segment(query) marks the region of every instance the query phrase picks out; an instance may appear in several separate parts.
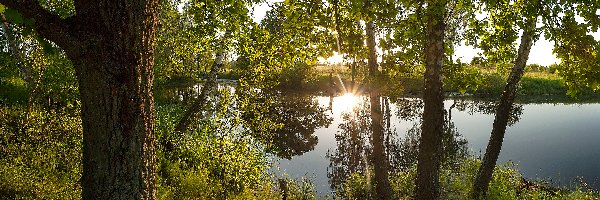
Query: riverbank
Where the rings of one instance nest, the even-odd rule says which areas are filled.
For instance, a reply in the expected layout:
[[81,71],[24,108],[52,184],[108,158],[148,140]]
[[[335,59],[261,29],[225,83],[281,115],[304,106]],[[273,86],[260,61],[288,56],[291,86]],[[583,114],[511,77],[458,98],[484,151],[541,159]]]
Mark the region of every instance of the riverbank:
[[[318,199],[313,183],[309,179],[290,180],[282,187],[279,180],[265,169],[270,167],[268,162],[264,162],[267,154],[255,146],[261,146],[254,141],[233,137],[239,133],[227,132],[226,124],[220,124],[218,120],[207,118],[199,124],[202,128],[186,137],[179,137],[173,133],[172,129],[183,109],[178,103],[157,103],[156,108],[157,155],[159,162],[157,170],[159,199],[206,199],[218,197],[233,199],[282,199],[284,195],[291,199]],[[82,130],[78,104],[36,104],[26,117],[26,106],[23,102],[26,98],[27,90],[23,88],[21,80],[2,82],[2,87],[10,90],[0,96],[0,163],[0,199],[54,199],[77,198],[81,191],[79,180],[81,176]],[[542,183],[523,181],[523,175],[508,164],[497,169],[490,190],[490,199],[596,199],[600,197],[597,191],[589,190],[582,185],[567,189],[550,190]],[[467,199],[474,174],[479,161],[472,158],[459,161],[458,167],[444,169],[442,176],[442,190],[446,199]],[[367,174],[353,174],[342,186],[342,190],[335,194],[341,198],[373,197],[372,177]],[[410,199],[413,189],[415,167],[403,169],[398,173],[391,174],[390,180],[395,194],[399,199]],[[161,141],[170,140],[179,145],[175,153],[165,153]],[[197,82],[182,80],[181,84],[193,85]],[[213,149],[223,149],[219,154],[214,154]],[[218,116],[235,116],[229,112]],[[170,87],[181,86],[175,84]]]
[[[568,95],[568,88],[565,83],[558,75],[545,72],[526,72],[519,83],[518,96],[517,101],[529,102],[560,101],[570,102],[583,101],[588,101],[596,99],[600,99],[600,93],[592,90],[583,90],[579,91],[574,95]],[[338,75],[321,73],[316,73],[311,76],[300,78],[294,78],[292,82],[282,82],[274,88],[276,89],[294,93],[302,93],[325,96],[343,94],[349,92],[357,93],[366,92],[366,88],[361,80],[352,81],[348,74],[343,74]],[[487,72],[481,74],[483,82],[477,86],[475,90],[467,90],[462,93],[459,90],[446,85],[444,89],[448,97],[499,98],[506,83],[502,75],[495,73]],[[384,80],[381,85],[383,90],[388,92],[390,96],[417,97],[422,96],[424,86],[422,78],[416,78],[404,77],[396,80]],[[203,80],[186,77],[175,77],[168,80],[161,80],[156,85],[158,88],[189,87],[203,82]],[[234,81],[240,77],[229,70],[229,72],[218,75],[218,79]]]
[[[507,163],[496,167],[485,199],[558,199],[565,200],[596,199],[600,198],[600,193],[586,188],[584,184],[578,185],[572,188],[559,188],[553,187],[543,182],[538,182],[525,179],[512,163]],[[443,166],[440,175],[440,183],[441,199],[471,199],[470,194],[474,178],[481,163],[480,160],[473,158],[464,158],[452,165]],[[345,199],[376,199],[374,171],[371,167],[371,172],[362,174],[353,174],[335,193],[336,198]],[[414,183],[416,176],[416,165],[397,173],[391,174],[389,179],[394,199],[411,199],[415,188]]]
[[[0,198],[18,199],[23,198],[72,198],[77,196],[81,189],[78,181],[82,173],[80,160],[82,145],[81,123],[76,110],[67,110],[63,109],[46,111],[36,107],[31,111],[29,121],[25,128],[21,128],[21,122],[25,120],[22,114],[25,109],[17,104],[13,106],[0,106],[0,156]],[[318,199],[315,188],[310,179],[288,180],[283,189],[279,180],[265,170],[266,165],[248,165],[245,161],[261,159],[256,153],[248,153],[244,144],[239,141],[222,141],[217,138],[205,137],[195,137],[180,141],[171,135],[170,128],[177,117],[180,108],[167,105],[157,105],[157,131],[158,139],[171,138],[178,143],[191,142],[196,145],[188,146],[181,146],[179,153],[168,156],[158,142],[160,165],[157,170],[159,181],[159,196],[163,199],[198,198],[208,198],[223,194],[218,191],[230,190],[224,195],[232,199],[258,198],[283,199],[284,194],[290,199]],[[510,163],[497,167],[490,186],[489,199],[596,199],[600,197],[597,191],[587,189],[582,185],[567,189],[551,189],[542,182],[523,181],[523,176]],[[473,158],[460,160],[455,167],[444,168],[441,177],[441,188],[444,199],[467,199],[473,179],[480,161]],[[341,187],[334,196],[343,199],[374,198],[373,177],[366,174],[353,174]],[[390,180],[395,196],[399,199],[410,199],[414,186],[415,168],[411,167],[390,175]],[[225,180],[241,180],[243,187],[238,189]],[[209,149],[226,149],[223,155],[211,155]],[[249,176],[262,177],[247,183]],[[243,158],[244,162],[229,160],[234,158]],[[188,160],[184,162],[176,162],[177,158]],[[219,169],[228,169],[218,173]],[[216,177],[229,177],[224,179]]]

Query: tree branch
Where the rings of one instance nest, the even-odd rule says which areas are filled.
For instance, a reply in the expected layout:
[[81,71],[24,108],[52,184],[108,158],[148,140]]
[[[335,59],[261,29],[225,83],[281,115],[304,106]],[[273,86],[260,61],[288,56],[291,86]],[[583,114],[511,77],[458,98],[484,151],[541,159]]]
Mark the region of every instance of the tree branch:
[[70,23],[68,23],[68,20],[62,19],[58,16],[51,13],[38,4],[37,0],[0,0],[0,3],[8,7],[16,10],[22,15],[27,18],[33,19],[35,23],[34,27],[37,32],[45,38],[53,42],[62,48],[70,48],[72,41],[77,41],[73,39],[70,33]]

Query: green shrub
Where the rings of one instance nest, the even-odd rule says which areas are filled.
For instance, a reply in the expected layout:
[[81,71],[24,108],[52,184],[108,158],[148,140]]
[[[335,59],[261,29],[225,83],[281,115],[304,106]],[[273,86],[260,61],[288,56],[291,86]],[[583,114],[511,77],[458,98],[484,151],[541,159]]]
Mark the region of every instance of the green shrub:
[[523,77],[520,83],[520,87],[518,91],[520,95],[565,95],[567,90],[567,89],[562,81],[558,79],[537,78],[533,77]]
[[[506,163],[495,168],[488,190],[486,198],[491,200],[518,199],[599,199],[600,194],[596,191],[580,189],[583,187],[578,187],[571,190],[558,188],[553,188],[542,183],[530,182],[524,182],[525,180],[512,163]],[[481,163],[480,160],[472,158],[464,158],[456,163],[459,163],[458,167],[443,166],[440,172],[441,199],[462,199],[466,200],[470,199],[471,190],[475,176]],[[336,199],[376,199],[373,179],[372,172],[368,173],[362,174],[355,173],[340,186],[336,191],[335,195]],[[416,165],[394,174],[390,174],[390,182],[393,192],[394,198],[399,199],[412,199],[415,188],[416,169]]]
[[78,199],[81,192],[79,181],[82,171],[81,159],[82,155],[82,140],[81,123],[78,113],[66,113],[61,110],[44,111],[34,106],[25,126],[24,109],[19,107],[0,107],[0,199]]
[[497,73],[491,73],[493,74],[488,74],[485,76],[484,83],[478,89],[476,93],[476,94],[486,96],[499,96],[502,92],[503,91],[506,84],[506,82],[505,78],[501,75]]

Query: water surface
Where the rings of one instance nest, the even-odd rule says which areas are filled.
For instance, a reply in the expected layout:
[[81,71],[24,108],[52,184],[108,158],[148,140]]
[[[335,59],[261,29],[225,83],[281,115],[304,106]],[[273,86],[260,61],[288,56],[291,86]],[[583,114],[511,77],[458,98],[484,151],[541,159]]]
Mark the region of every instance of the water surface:
[[[568,104],[532,103],[530,104],[519,104],[514,107],[510,126],[507,130],[498,164],[510,161],[516,164],[517,169],[527,178],[537,180],[550,178],[555,186],[573,186],[573,181],[580,177],[593,188],[600,188],[600,170],[600,147],[596,143],[600,138],[600,103],[584,104]],[[279,159],[276,172],[280,175],[284,173],[293,178],[312,177],[320,196],[331,192],[332,179],[339,178],[339,173],[332,172],[344,165],[342,171],[352,169],[369,162],[369,159],[359,159],[355,163],[339,160],[352,155],[347,148],[339,145],[351,145],[362,149],[363,154],[369,154],[372,148],[369,142],[369,97],[346,95],[336,97],[314,96],[314,102],[324,109],[324,114],[332,119],[331,124],[314,129],[314,135],[318,140],[313,149],[302,154],[291,156],[291,159]],[[485,150],[493,122],[495,104],[490,101],[446,100],[445,107],[450,117],[447,122],[455,134],[467,141],[466,147],[472,155],[481,155]],[[390,115],[384,118],[386,152],[392,154],[414,136],[414,132],[419,132],[419,120],[422,104],[418,99],[408,99],[395,102],[385,98],[381,98],[383,112]],[[364,130],[355,129],[358,136],[346,133],[350,124],[359,126],[364,125]],[[348,137],[360,138],[361,142],[348,142]],[[388,155],[392,161],[399,156]],[[412,135],[406,136],[409,131]]]

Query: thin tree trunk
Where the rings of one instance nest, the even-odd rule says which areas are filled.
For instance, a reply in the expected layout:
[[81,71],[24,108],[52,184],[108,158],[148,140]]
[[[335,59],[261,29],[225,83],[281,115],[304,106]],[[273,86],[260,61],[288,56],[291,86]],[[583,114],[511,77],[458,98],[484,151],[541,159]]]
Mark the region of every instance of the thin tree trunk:
[[27,83],[29,85],[33,85],[33,81],[34,82],[31,70],[28,66],[28,65],[25,59],[26,59],[22,52],[18,46],[17,41],[11,29],[10,30],[10,25],[5,16],[3,13],[0,13],[0,18],[2,22],[2,28],[4,29],[4,33],[10,48],[13,54],[17,59],[20,72],[23,77],[23,78]]
[[353,61],[351,65],[351,88],[353,89],[352,92],[355,88],[353,87],[355,87],[355,83],[356,71],[356,64],[357,66],[356,58],[353,58]]
[[34,97],[36,93],[38,87],[41,80],[42,74],[43,72],[41,71],[37,80],[34,80],[31,68],[28,67],[31,66],[27,61],[25,56],[18,46],[17,41],[13,34],[12,30],[10,29],[10,25],[3,13],[0,13],[0,17],[6,38],[13,55],[17,58],[19,70],[21,75],[27,84],[30,90],[27,100],[25,118],[25,120],[22,124],[23,130],[24,132],[29,121],[29,114],[33,105]]
[[[217,79],[218,71],[222,68],[225,54],[225,48],[223,48],[216,54],[216,58],[207,77],[207,79],[198,97],[190,107],[185,113],[177,125],[175,131],[183,133],[189,129],[191,125],[198,117],[198,115],[203,109],[207,103],[209,95],[216,88],[217,84]],[[173,148],[173,147],[166,146],[166,149]]]
[[341,34],[342,33],[340,28],[338,24],[340,23],[339,20],[340,19],[339,12],[339,0],[333,0],[332,3],[333,7],[334,19],[334,29],[337,33],[336,32],[336,37],[337,51],[339,54],[343,54],[342,53],[339,40],[339,34]]
[[444,41],[446,24],[444,23],[446,1],[435,1],[431,0],[427,2],[427,13],[428,21],[426,31],[426,39],[424,52],[426,69],[425,74],[425,86],[423,99],[424,105],[422,132],[419,145],[419,150],[417,168],[416,191],[416,199],[424,200],[439,199],[439,175],[440,161],[442,153],[442,136],[444,132],[444,115],[442,81],[442,73],[444,54]]
[[[371,124],[373,148],[373,153],[375,172],[375,186],[378,199],[391,199],[391,189],[388,177],[388,164],[385,153],[385,149],[383,143],[384,139],[383,118],[381,107],[381,103],[379,91],[375,83],[379,74],[377,59],[375,36],[375,25],[374,21],[371,21],[366,24],[367,45],[369,52],[368,62],[369,72],[369,77],[371,120]],[[367,1],[369,7],[370,5],[371,1]]]
[[374,21],[370,21],[370,22],[366,24],[367,43],[368,51],[369,49],[368,63],[369,71],[369,75],[373,80],[376,79],[379,74],[377,59],[376,45],[375,38],[375,26]]
[[523,74],[534,39],[536,18],[530,18],[527,22],[525,30],[521,38],[521,42],[515,62],[502,95],[499,106],[497,108],[490,139],[484,156],[482,165],[480,167],[474,182],[472,194],[472,197],[477,198],[482,197],[486,194],[488,186],[491,180],[494,168],[500,153],[503,140],[512,108],[517,92],[518,84]]
[[373,149],[373,156],[375,172],[375,180],[377,197],[384,200],[392,198],[391,189],[388,177],[388,164],[387,156],[385,151],[384,142],[384,137],[383,116],[381,108],[381,96],[377,93],[371,90],[370,94],[371,124],[372,135]]
[[23,124],[24,129],[28,124],[29,122],[29,115],[31,112],[32,107],[33,109],[33,102],[34,104],[36,94],[43,77],[44,69],[40,67],[40,71],[38,75],[37,79],[32,82],[32,86],[30,83],[30,89],[29,94],[27,100],[26,110],[25,117],[25,121]]

